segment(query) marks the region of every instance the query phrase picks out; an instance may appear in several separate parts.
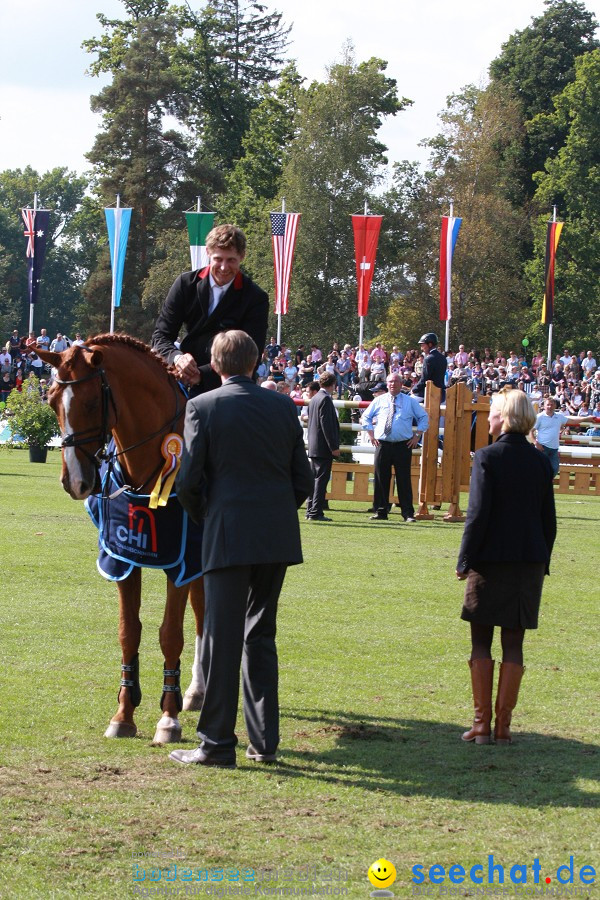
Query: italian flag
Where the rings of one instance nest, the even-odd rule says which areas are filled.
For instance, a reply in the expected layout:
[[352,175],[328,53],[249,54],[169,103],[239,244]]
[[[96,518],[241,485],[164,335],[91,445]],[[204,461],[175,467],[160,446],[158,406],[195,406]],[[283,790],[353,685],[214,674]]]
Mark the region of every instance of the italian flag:
[[190,245],[191,262],[192,270],[198,270],[206,267],[209,262],[205,244],[207,235],[214,225],[215,212],[186,212],[185,214],[187,223]]

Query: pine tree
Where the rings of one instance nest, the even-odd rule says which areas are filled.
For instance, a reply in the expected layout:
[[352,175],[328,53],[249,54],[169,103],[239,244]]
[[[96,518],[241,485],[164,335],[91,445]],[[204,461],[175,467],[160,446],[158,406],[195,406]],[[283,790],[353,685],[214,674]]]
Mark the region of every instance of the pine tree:
[[265,6],[255,0],[212,0],[196,15],[188,5],[187,26],[193,29],[193,36],[178,49],[178,59],[184,95],[187,101],[186,118],[203,150],[206,159],[214,166],[228,171],[243,154],[242,141],[249,125],[251,112],[260,102],[264,85],[270,85],[278,79],[284,66],[290,28],[283,25],[281,13],[268,13]]
[[[172,62],[181,26],[180,18],[167,9],[167,2],[126,2],[131,18],[124,22],[115,22],[99,16],[106,32],[101,39],[86,42],[87,49],[97,54],[91,73],[112,72],[112,81],[91,99],[92,110],[102,113],[103,125],[87,158],[94,165],[95,191],[99,205],[114,205],[118,193],[122,206],[133,207],[132,220],[125,267],[122,303],[117,327],[148,337],[152,325],[141,308],[140,291],[154,254],[154,245],[158,231],[169,224],[171,206],[180,177],[188,175],[190,166],[190,145],[182,131],[167,127],[167,117],[176,111],[181,85]],[[85,289],[86,301],[89,307],[89,323],[100,331],[103,322],[107,327],[110,310],[110,275],[108,249],[98,259],[96,268]]]

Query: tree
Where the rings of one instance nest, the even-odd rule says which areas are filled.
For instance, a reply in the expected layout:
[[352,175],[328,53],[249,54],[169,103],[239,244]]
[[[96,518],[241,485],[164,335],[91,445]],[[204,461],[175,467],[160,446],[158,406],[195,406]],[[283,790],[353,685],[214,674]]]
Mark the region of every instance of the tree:
[[[169,11],[167,1],[125,3],[131,17],[126,22],[112,21],[99,17],[105,32],[101,38],[85,42],[86,49],[96,53],[97,58],[91,69],[92,74],[109,71],[114,78],[91,101],[93,110],[103,114],[103,126],[87,156],[94,166],[96,196],[100,205],[114,205],[117,193],[121,198],[121,205],[133,208],[124,279],[123,295],[118,327],[149,337],[150,323],[141,306],[141,287],[153,258],[156,236],[159,230],[175,222],[173,207],[179,180],[190,177],[190,148],[188,140],[181,131],[166,127],[167,116],[176,112],[181,89],[180,81],[172,63],[181,27],[180,17]],[[98,256],[96,267],[85,289],[89,323],[99,330],[106,330],[110,308],[110,274],[108,250]]]
[[244,265],[245,270],[260,284],[267,289],[273,285],[273,269],[269,212],[275,208],[280,208],[281,184],[284,163],[295,134],[295,125],[302,78],[291,63],[284,71],[277,86],[264,88],[262,101],[251,113],[248,130],[243,140],[243,154],[227,177],[224,195],[218,202],[220,220],[234,222],[245,231],[248,241],[248,250]]
[[[597,113],[600,103],[600,50],[596,50],[576,60],[576,77],[555,100],[553,123],[566,134],[564,145],[555,157],[547,160],[544,172],[535,177],[538,184],[535,200],[539,207],[545,207],[546,213],[540,216],[536,228],[536,256],[526,268],[531,291],[538,301],[535,306],[538,322],[543,292],[543,270],[546,224],[552,204],[556,204],[565,224],[558,250],[555,281],[556,297],[554,323],[558,342],[570,339],[580,346],[590,343],[598,345],[600,338],[600,126]],[[538,333],[544,330],[538,324]]]
[[27,269],[21,209],[32,205],[34,192],[38,192],[40,205],[50,210],[50,232],[47,236],[45,263],[34,315],[34,328],[46,327],[50,333],[59,330],[68,333],[72,328],[76,306],[81,300],[81,289],[87,273],[85,254],[83,254],[77,220],[88,181],[65,168],[56,168],[40,175],[30,167],[23,170],[8,170],[0,173],[0,272],[3,276],[0,280],[0,325],[6,331],[16,327],[25,334],[29,318],[29,305],[27,281]]
[[511,148],[518,138],[520,121],[518,105],[502,87],[492,86],[485,90],[469,86],[448,98],[446,111],[441,115],[442,132],[426,143],[431,148],[430,171],[415,182],[412,167],[397,167],[393,189],[384,199],[391,208],[391,220],[399,237],[396,265],[404,280],[381,325],[380,336],[387,341],[394,328],[398,337],[413,346],[420,332],[444,327],[439,322],[439,239],[442,214],[448,214],[449,200],[454,201],[454,211],[463,221],[453,264],[451,344],[463,341],[475,346],[490,342],[501,344],[519,339],[523,313],[528,310],[527,294],[522,278],[522,244],[529,230],[524,212],[509,201],[515,172],[511,164]]
[[192,36],[179,46],[177,57],[181,75],[186,118],[211,165],[227,170],[242,156],[242,142],[248,127],[251,113],[261,100],[263,88],[277,81],[284,66],[290,28],[283,25],[280,12],[267,13],[265,6],[255,0],[211,0],[197,16],[188,5],[188,14],[184,17],[185,25],[193,30]]
[[[378,333],[377,338],[387,345],[397,343],[409,347],[413,346],[422,332],[433,328],[439,317],[439,305],[436,276],[440,221],[440,201],[433,188],[431,172],[423,173],[417,164],[406,162],[395,164],[392,186],[382,197],[382,204],[385,211],[384,227],[380,240],[380,250],[387,263],[385,267],[385,282],[391,301],[377,321]],[[383,270],[379,265],[375,272]]]
[[[169,5],[168,0],[129,0],[124,4],[129,16],[123,21],[98,16],[104,34],[83,44],[95,57],[90,72],[111,74],[112,82],[92,98],[92,108],[102,114],[103,126],[88,157],[94,165],[94,186],[99,213],[103,205],[113,205],[119,193],[122,205],[133,207],[118,327],[148,338],[158,300],[154,276],[159,270],[163,284],[167,258],[174,263],[181,259],[178,251],[171,257],[169,235],[184,228],[182,213],[200,193],[206,206],[214,205],[216,195],[223,190],[223,172],[231,167],[238,156],[251,111],[259,102],[261,86],[278,78],[288,30],[281,26],[281,14],[267,14],[259,3],[244,4],[238,0],[214,0],[197,17],[191,10]],[[104,330],[108,323],[111,274],[105,236],[100,237],[100,250],[85,290],[85,303],[81,308],[81,319],[89,330]]]
[[533,173],[542,169],[546,158],[557,153],[564,140],[565,130],[554,121],[554,127],[542,128],[540,119],[534,129],[530,127],[531,120],[543,113],[552,112],[552,98],[563,90],[575,77],[575,59],[599,46],[595,36],[597,25],[595,18],[579,0],[545,0],[545,13],[532,19],[531,25],[513,34],[503,46],[500,56],[491,63],[489,71],[492,82],[504,85],[520,101],[523,121],[528,124],[523,139],[519,160],[521,171],[521,186],[525,199],[530,199],[535,189],[532,179]]
[[295,123],[302,80],[294,64],[290,64],[284,71],[276,87],[265,86],[261,102],[251,113],[248,128],[242,143],[243,154],[227,177],[225,195],[221,203],[221,209],[226,218],[236,222],[243,228],[250,226],[255,216],[255,206],[272,203],[279,193],[284,160],[294,136]]
[[314,82],[300,95],[296,123],[296,133],[284,166],[281,188],[288,209],[302,212],[291,295],[290,312],[286,318],[286,335],[290,341],[311,338],[324,342],[334,335],[340,339],[354,338],[358,329],[356,314],[356,285],[353,241],[350,214],[363,211],[364,203],[380,180],[385,157],[385,146],[376,139],[384,115],[394,115],[411,101],[398,99],[395,81],[385,75],[386,62],[374,58],[356,65],[351,47],[346,47],[342,61],[330,66],[326,83]]

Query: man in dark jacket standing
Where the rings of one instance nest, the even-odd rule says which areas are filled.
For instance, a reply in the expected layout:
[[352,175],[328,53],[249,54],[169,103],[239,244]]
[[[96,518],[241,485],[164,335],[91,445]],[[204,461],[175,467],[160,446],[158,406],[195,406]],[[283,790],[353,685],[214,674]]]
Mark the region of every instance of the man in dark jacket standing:
[[[212,348],[212,366],[223,382],[220,388],[192,399],[187,404],[181,467],[177,482],[177,498],[195,521],[204,520],[202,555],[206,606],[201,661],[207,689],[197,729],[203,743],[194,751],[176,750],[169,756],[178,763],[233,768],[236,764],[235,725],[238,705],[240,670],[242,664],[244,715],[250,743],[245,756],[260,763],[274,761],[279,741],[278,671],[275,640],[277,603],[288,566],[303,562],[297,510],[312,491],[313,480],[304,447],[302,431],[294,405],[283,395],[262,389],[251,380],[259,353],[252,339],[242,331],[235,330],[216,335]],[[266,540],[257,522],[276,519],[278,524]]]
[[[243,330],[252,337],[261,355],[265,345],[268,314],[268,295],[240,270],[246,249],[246,237],[240,229],[232,225],[220,225],[210,231],[206,239],[206,248],[210,259],[209,266],[202,270],[184,273],[177,278],[170,290],[157,319],[152,339],[152,347],[170,364],[174,365],[180,378],[191,387],[191,397],[220,386],[220,379],[210,366],[212,340],[218,333],[232,329]],[[179,349],[174,345],[184,325],[187,330]]]
[[313,492],[307,503],[306,520],[328,522],[333,520],[323,514],[326,490],[331,472],[333,457],[339,457],[339,424],[332,398],[337,382],[335,374],[327,372],[319,377],[320,389],[310,402],[308,409],[308,453],[315,481]]
[[441,401],[445,401],[445,377],[447,366],[447,361],[445,356],[437,350],[438,340],[436,333],[430,332],[423,335],[419,342],[422,350],[425,354],[422,372],[420,379],[411,391],[412,395],[423,399],[427,381],[432,381],[435,386],[441,389]]

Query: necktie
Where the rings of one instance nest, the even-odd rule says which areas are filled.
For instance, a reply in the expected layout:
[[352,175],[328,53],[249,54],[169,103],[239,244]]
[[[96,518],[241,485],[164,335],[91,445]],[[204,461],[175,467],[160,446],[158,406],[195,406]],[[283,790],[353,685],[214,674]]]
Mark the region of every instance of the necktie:
[[395,397],[390,395],[390,404],[388,410],[386,421],[384,427],[384,436],[389,436],[392,430],[392,426],[395,409]]
[[212,301],[210,305],[209,311],[209,315],[213,313],[217,306],[221,298],[223,287],[215,285],[212,289]]

